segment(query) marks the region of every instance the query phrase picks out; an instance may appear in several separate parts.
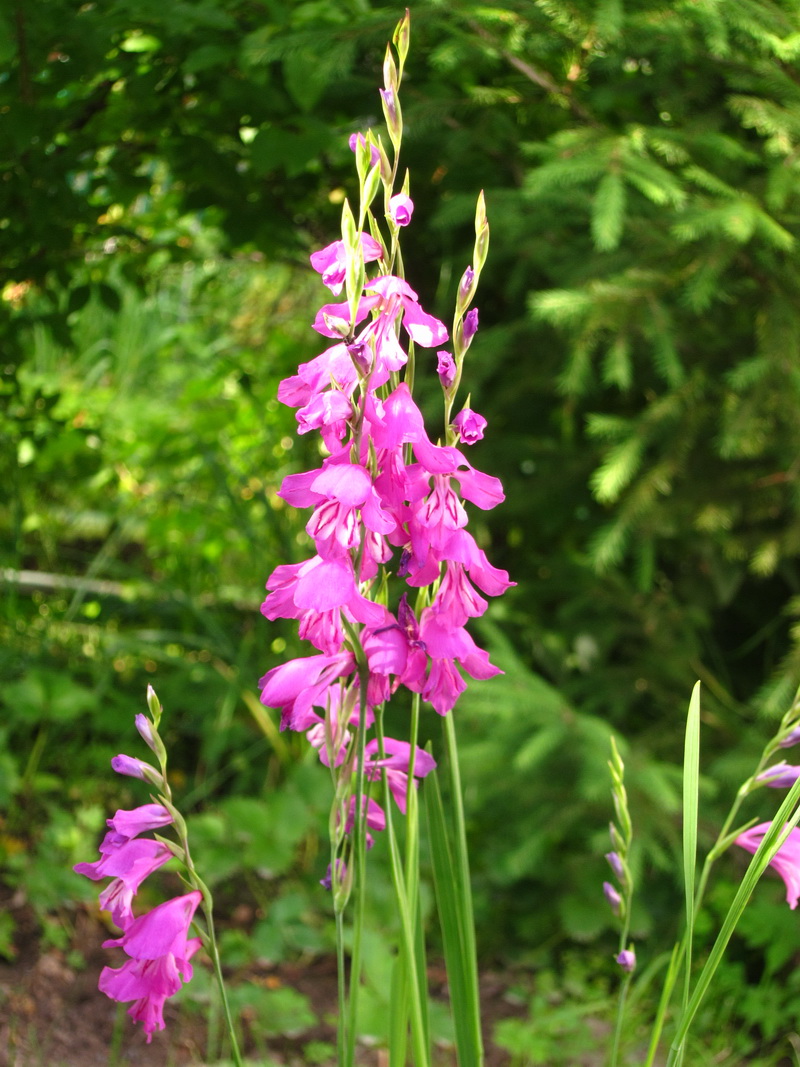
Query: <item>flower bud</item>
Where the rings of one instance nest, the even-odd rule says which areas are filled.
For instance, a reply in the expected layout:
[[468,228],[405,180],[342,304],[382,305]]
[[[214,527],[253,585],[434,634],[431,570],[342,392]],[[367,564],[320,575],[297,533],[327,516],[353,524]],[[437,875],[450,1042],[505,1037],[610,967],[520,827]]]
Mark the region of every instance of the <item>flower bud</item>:
[[612,884],[604,881],[603,884],[603,891],[606,899],[615,917],[619,915],[622,901],[620,894]]
[[613,851],[605,855],[605,857],[616,876],[623,882],[626,880],[625,869],[621,859],[617,852]]
[[437,352],[437,371],[442,387],[446,390],[451,388],[456,378],[457,370],[455,362],[451,353],[444,351]]
[[410,197],[402,193],[392,196],[389,202],[389,210],[390,216],[397,226],[404,227],[410,223],[414,208],[414,204]]
[[453,426],[458,430],[461,443],[471,445],[484,438],[484,431],[487,425],[487,420],[479,414],[466,407],[453,419]]
[[344,339],[350,335],[351,331],[351,325],[347,320],[331,315],[324,311],[322,317],[327,328],[337,335]]
[[[349,147],[356,154],[360,146],[366,145],[367,141],[362,133],[353,133],[349,139]],[[380,162],[380,154],[379,150],[375,145],[370,143],[370,166],[374,166],[375,164]]]
[[785,761],[781,761],[756,776],[755,781],[773,788],[791,788],[800,776],[800,766],[789,765]]
[[163,776],[152,766],[141,760],[122,754],[112,757],[111,764],[112,768],[115,772],[140,779],[163,789],[164,783]]
[[616,961],[625,972],[630,973],[635,969],[636,961],[635,951],[632,949],[627,949],[620,952],[616,957]]

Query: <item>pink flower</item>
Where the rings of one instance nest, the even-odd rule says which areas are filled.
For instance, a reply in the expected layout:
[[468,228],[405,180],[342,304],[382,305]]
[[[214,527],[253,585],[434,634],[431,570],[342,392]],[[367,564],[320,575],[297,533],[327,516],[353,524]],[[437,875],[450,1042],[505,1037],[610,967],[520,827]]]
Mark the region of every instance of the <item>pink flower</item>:
[[299,724],[312,706],[321,701],[331,682],[352,672],[355,666],[355,659],[350,651],[342,651],[333,656],[321,655],[291,660],[270,670],[260,679],[261,701],[265,705],[281,709],[281,728],[302,729],[307,728]]
[[487,421],[484,417],[468,408],[464,408],[453,420],[453,426],[458,430],[461,441],[465,444],[471,445],[483,439]]
[[120,842],[131,839],[146,831],[165,827],[173,822],[172,816],[162,804],[152,803],[130,810],[119,809],[112,818],[107,821],[107,825],[118,835]]
[[[388,785],[401,812],[406,811],[411,748],[411,744],[386,737],[384,741],[384,758],[379,757],[379,741],[375,738],[366,744],[365,753],[368,761],[365,767],[367,777],[372,780],[380,780],[381,770],[385,771]],[[425,777],[435,768],[436,763],[432,756],[424,750],[417,747],[415,750],[413,775],[416,785],[418,780]]]
[[199,938],[188,939],[189,926],[202,899],[200,891],[194,891],[157,906],[150,912],[132,921],[120,938],[104,941],[104,947],[122,947],[130,959],[119,969],[105,967],[100,976],[98,988],[112,999],[122,1002],[135,1001],[128,1012],[134,1020],[142,1022],[149,1043],[155,1030],[164,1030],[163,1008],[165,1001],[193,976],[190,960],[201,944]]
[[114,923],[124,929],[133,921],[132,900],[145,878],[168,862],[173,856],[166,844],[150,839],[119,840],[119,835],[113,832],[107,835],[100,847],[101,858],[92,863],[80,863],[74,866],[74,871],[96,881],[106,877],[115,879],[100,895],[100,908],[110,910]]
[[[323,282],[335,296],[341,292],[345,280],[347,259],[345,246],[343,240],[338,240],[319,251],[312,254],[310,258],[311,264],[315,271],[321,274]],[[360,240],[365,263],[378,259],[383,255],[383,247],[369,235],[365,233],[360,233]]]
[[[773,857],[769,865],[774,868],[783,879],[786,886],[786,899],[791,909],[795,910],[800,896],[800,830],[792,829],[784,843]],[[749,852],[755,854],[764,836],[770,828],[771,823],[767,822],[754,826],[737,837],[734,843]]]
[[405,227],[410,223],[414,208],[413,201],[406,195],[401,193],[391,197],[389,201],[389,211],[392,219],[399,227]]

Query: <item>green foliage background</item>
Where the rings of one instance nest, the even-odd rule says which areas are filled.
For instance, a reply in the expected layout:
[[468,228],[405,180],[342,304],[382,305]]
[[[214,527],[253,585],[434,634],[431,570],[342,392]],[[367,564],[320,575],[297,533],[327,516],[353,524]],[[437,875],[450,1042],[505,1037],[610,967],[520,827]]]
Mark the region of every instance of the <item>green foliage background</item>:
[[[663,929],[677,870],[678,755],[686,703],[696,676],[705,682],[703,766],[707,827],[744,774],[771,717],[781,714],[799,681],[800,271],[796,247],[800,226],[800,13],[794,0],[517,0],[501,5],[424,0],[412,7],[412,48],[404,90],[405,150],[417,212],[406,242],[407,275],[429,309],[447,318],[456,281],[468,262],[475,194],[485,188],[493,242],[479,297],[481,329],[469,356],[468,387],[491,429],[475,460],[506,483],[506,505],[474,520],[492,558],[519,582],[482,629],[506,678],[473,688],[457,707],[465,748],[478,908],[487,958],[605,936],[608,922],[598,894],[610,807],[604,762],[611,728],[631,743],[626,753],[644,893],[636,935]],[[150,680],[166,705],[175,759],[213,855],[215,807],[240,798],[272,810],[284,792],[306,797],[315,818],[287,811],[298,832],[240,860],[261,910],[306,892],[292,915],[325,914],[312,892],[327,801],[324,776],[308,784],[299,739],[281,735],[253,697],[258,676],[297,648],[291,629],[265,624],[256,611],[266,574],[303,551],[303,518],[287,514],[274,494],[284,474],[311,461],[311,444],[295,437],[293,415],[274,400],[278,380],[318,352],[308,323],[324,295],[306,255],[336,236],[341,199],[354,185],[348,134],[380,122],[377,89],[383,49],[400,12],[387,2],[213,0],[12,4],[0,14],[0,111],[6,151],[0,163],[0,428],[3,718],[0,727],[0,850],[10,884],[26,886],[43,915],[82,889],[36,877],[46,850],[84,856],[107,806],[124,804],[126,788],[106,775],[107,757],[131,744],[131,719]]]

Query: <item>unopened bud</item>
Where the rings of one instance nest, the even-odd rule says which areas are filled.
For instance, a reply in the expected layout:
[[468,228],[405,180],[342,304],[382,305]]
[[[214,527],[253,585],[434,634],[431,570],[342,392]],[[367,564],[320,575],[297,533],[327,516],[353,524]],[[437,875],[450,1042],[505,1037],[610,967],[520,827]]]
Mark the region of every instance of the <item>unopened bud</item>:
[[332,315],[326,312],[322,313],[323,320],[327,328],[334,334],[344,339],[350,335],[351,329],[350,322],[337,316]]
[[612,884],[608,882],[603,882],[603,891],[606,899],[615,917],[619,915],[622,901],[620,894]]
[[121,754],[112,758],[111,763],[112,768],[115,772],[143,780],[162,789],[164,785],[163,776],[152,766],[139,759]]
[[630,973],[635,969],[636,961],[635,951],[632,949],[627,949],[620,952],[616,957],[616,961],[622,969],[628,973]]

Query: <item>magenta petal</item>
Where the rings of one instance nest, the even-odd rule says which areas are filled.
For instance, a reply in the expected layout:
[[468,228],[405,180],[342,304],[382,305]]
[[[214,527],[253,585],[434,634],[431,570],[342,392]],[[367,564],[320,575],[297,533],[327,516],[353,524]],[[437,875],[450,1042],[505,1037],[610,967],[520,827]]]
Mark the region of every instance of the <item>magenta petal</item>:
[[151,772],[154,775],[158,775],[158,772],[148,764],[137,758],[130,757],[124,754],[120,754],[112,758],[111,763],[112,769],[121,774],[134,777],[145,780],[148,776],[147,771]]
[[[324,305],[317,314],[312,325],[316,331],[325,336],[341,340],[338,334],[326,324],[325,317],[341,320],[350,323],[350,312],[349,305],[346,301],[341,303]],[[356,323],[363,321],[369,313],[380,301],[380,297],[376,296],[362,297],[359,302],[356,317]]]
[[311,609],[318,611],[325,611],[344,605],[356,595],[356,588],[351,564],[348,558],[346,562],[342,560],[321,560],[298,579],[294,599],[298,607],[304,610]]
[[144,915],[134,920],[119,939],[104,943],[105,946],[121,946],[131,958],[139,960],[155,960],[170,953],[181,959],[185,958],[189,926],[202,899],[200,891],[194,891],[160,904]]
[[112,818],[107,821],[107,825],[124,838],[133,838],[146,831],[164,827],[172,823],[172,816],[162,804],[156,803],[150,803],[131,810],[119,809]]
[[317,472],[312,484],[313,491],[324,498],[336,500],[349,507],[357,507],[363,504],[372,486],[370,476],[363,467],[353,464],[336,464],[325,467],[321,472]]
[[454,477],[459,481],[463,497],[483,510],[489,510],[502,502],[505,498],[501,482],[498,478],[485,474],[470,467],[466,470],[455,470]]
[[72,870],[93,880],[99,880],[106,877],[121,877],[128,883],[138,887],[147,875],[168,862],[172,854],[165,844],[148,838],[129,840],[101,856],[99,860],[92,863],[78,863]]
[[431,703],[437,713],[443,715],[452,709],[459,696],[466,688],[466,684],[452,660],[446,659],[433,659],[427,681],[422,690],[422,698]]
[[403,324],[407,332],[414,342],[422,347],[433,348],[443,344],[448,340],[449,335],[446,327],[441,321],[423,311],[417,303],[410,301],[404,301],[404,311]]
[[[800,898],[800,830],[792,829],[784,843],[770,862],[770,866],[774,868],[783,879],[786,887],[786,899],[791,909],[795,909]],[[737,837],[734,843],[754,854],[772,824],[766,822],[752,827]]]

